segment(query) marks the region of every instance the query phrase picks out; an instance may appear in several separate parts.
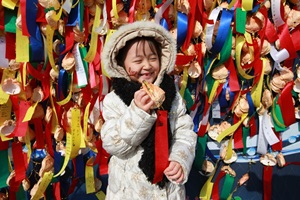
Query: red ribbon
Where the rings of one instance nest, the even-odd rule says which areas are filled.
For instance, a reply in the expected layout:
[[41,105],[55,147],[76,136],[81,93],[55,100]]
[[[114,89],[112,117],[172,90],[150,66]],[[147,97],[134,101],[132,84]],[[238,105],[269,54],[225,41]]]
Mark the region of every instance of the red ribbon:
[[5,150],[7,150],[9,146],[9,141],[2,141],[1,136],[0,138],[0,151]]
[[61,200],[60,187],[60,182],[59,181],[57,182],[52,184],[53,190],[53,195],[55,200]]
[[214,185],[213,183],[212,198],[210,199],[214,200],[218,200],[220,199],[219,192],[219,183],[222,178],[226,175],[226,172],[222,171],[220,171],[216,179],[215,180]]
[[65,29],[65,38],[66,46],[64,51],[60,53],[62,55],[66,53],[71,50],[74,44],[74,36],[73,27],[69,26],[66,26]]
[[267,23],[265,31],[266,40],[267,38],[268,42],[273,43],[278,39],[277,32],[274,26],[274,24],[272,24],[272,22],[267,18],[266,17]]
[[[239,149],[244,147],[243,143],[243,139],[242,126],[240,125],[236,130],[234,133],[233,138],[234,136],[234,147],[235,149]],[[235,124],[241,119],[239,118],[238,118],[235,114],[234,117],[234,124]]]
[[136,0],[131,0],[130,3],[129,15],[129,19],[128,22],[131,23],[134,21],[135,9],[136,4]]
[[18,137],[18,136],[22,137],[26,135],[26,133],[28,126],[28,122],[22,122],[25,116],[27,111],[30,106],[29,102],[25,101],[18,101],[18,96],[12,96],[11,94],[10,98],[12,102],[13,108],[16,118],[16,126],[14,130],[14,131],[9,135]]
[[32,121],[34,125],[35,138],[36,144],[35,142],[35,147],[38,149],[44,149],[45,147],[45,143],[43,129],[42,119],[40,118],[36,118],[31,120]]
[[45,131],[45,138],[47,146],[47,152],[52,156],[50,157],[54,157],[54,152],[52,144],[52,140],[51,125],[51,121],[50,119],[49,123],[46,124]]
[[163,177],[164,171],[168,165],[169,163],[168,159],[169,155],[168,133],[168,127],[167,123],[168,115],[167,111],[163,110],[158,110],[157,113],[157,118],[155,126],[155,172],[154,177],[152,183],[157,183],[161,181]]
[[283,26],[278,27],[280,36],[279,37],[280,43],[280,47],[281,49],[285,49],[287,50],[289,54],[289,58],[287,60],[293,59],[297,57],[297,56],[292,40],[287,24],[281,25]]
[[191,8],[189,13],[188,14],[188,29],[187,33],[186,38],[182,46],[182,51],[185,51],[188,47],[191,41],[192,35],[194,31],[193,31],[195,27],[195,13],[197,6],[197,1],[193,0],[189,0],[190,8]]
[[30,35],[27,28],[26,13],[26,0],[20,0],[21,16],[22,30],[22,34],[26,36],[30,36]]
[[102,141],[101,139],[96,141],[96,147],[98,151],[98,153],[94,162],[94,164],[99,164],[99,174],[102,175],[108,174],[108,160],[110,155],[103,149],[102,145]]
[[282,137],[281,139],[280,134],[278,131],[277,133],[273,127],[272,129],[279,140],[279,142],[278,142],[273,145],[272,146],[272,150],[275,151],[281,151],[282,149]]
[[248,136],[252,137],[257,134],[257,131],[256,120],[254,116],[252,117],[251,117],[249,122],[250,130],[250,135]]
[[6,41],[5,58],[10,59],[15,59],[16,57],[16,34],[14,33],[6,32],[5,36],[6,40]]
[[22,147],[22,143],[18,142],[13,142],[12,145],[12,154],[14,163],[15,177],[15,181],[22,181],[26,176],[26,164],[23,157],[19,155],[23,155]]
[[300,50],[300,31],[298,27],[297,29],[293,30],[291,34],[293,44],[296,51]]
[[180,55],[177,55],[176,58],[176,65],[183,66],[181,65],[185,65],[192,61],[195,57],[195,56]]
[[229,77],[229,83],[230,91],[235,92],[235,91],[239,91],[240,89],[239,83],[238,81],[238,77],[236,72],[234,63],[232,57],[228,57],[230,58],[225,62],[225,65],[230,72]]
[[271,199],[272,191],[272,174],[273,168],[269,166],[264,166],[263,171],[263,194],[264,200],[268,200]]
[[295,117],[293,100],[292,93],[294,82],[289,82],[284,88],[281,93],[279,97],[277,102],[280,107],[280,108],[284,122],[284,123],[287,127],[296,122],[296,118]]

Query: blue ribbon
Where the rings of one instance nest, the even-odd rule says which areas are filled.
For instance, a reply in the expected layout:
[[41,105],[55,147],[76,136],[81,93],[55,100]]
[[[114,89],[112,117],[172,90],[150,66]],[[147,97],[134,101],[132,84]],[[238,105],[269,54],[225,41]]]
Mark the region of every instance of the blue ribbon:
[[167,22],[163,17],[160,22],[160,25],[164,27],[165,29],[169,31],[169,28]]
[[68,75],[67,71],[62,68],[62,69],[59,70],[58,83],[58,96],[57,96],[59,100],[60,100],[67,96],[68,92]]
[[38,6],[37,8],[38,1],[36,0],[26,0],[26,19],[27,29],[30,35],[30,61],[33,62],[40,62],[44,61],[44,54],[43,41],[41,35],[40,29],[37,23],[36,22],[36,17],[38,10]]
[[247,100],[249,105],[249,109],[248,116],[252,116],[253,115],[255,111],[255,107],[250,93],[249,91],[246,95]]
[[76,26],[77,23],[79,25],[81,23],[80,20],[80,3],[79,3],[73,8],[72,8],[68,16],[68,20],[66,24],[66,26]]
[[85,172],[84,167],[84,161],[83,156],[84,155],[80,154],[75,158],[76,160],[76,175],[79,179],[80,178],[84,177]]
[[180,12],[178,12],[177,15],[177,47],[180,48],[183,44],[187,35],[188,27],[188,19],[187,15],[184,14]]
[[225,9],[223,9],[220,21],[220,25],[218,31],[215,41],[211,49],[210,48],[210,52],[215,55],[219,53],[224,45],[225,42],[230,29],[231,29],[231,24],[233,16],[233,12]]

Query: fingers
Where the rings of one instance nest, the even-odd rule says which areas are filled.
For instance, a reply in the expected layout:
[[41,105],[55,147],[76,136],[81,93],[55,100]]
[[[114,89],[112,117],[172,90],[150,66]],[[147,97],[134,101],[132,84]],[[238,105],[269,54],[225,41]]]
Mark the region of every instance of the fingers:
[[184,175],[183,170],[181,166],[178,162],[172,161],[171,161],[169,165],[165,170],[164,172],[166,176],[169,180],[174,181],[178,183],[179,183],[183,182],[184,178]]
[[140,108],[147,112],[149,112],[151,107],[154,103],[150,97],[146,92],[147,91],[141,90],[137,90],[139,91],[135,92],[134,97],[135,104]]

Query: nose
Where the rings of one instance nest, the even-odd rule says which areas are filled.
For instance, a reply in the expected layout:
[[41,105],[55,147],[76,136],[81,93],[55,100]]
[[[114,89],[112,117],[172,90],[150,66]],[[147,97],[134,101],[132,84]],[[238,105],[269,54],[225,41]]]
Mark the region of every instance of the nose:
[[143,68],[146,69],[150,69],[151,68],[151,64],[149,60],[145,59],[144,62]]

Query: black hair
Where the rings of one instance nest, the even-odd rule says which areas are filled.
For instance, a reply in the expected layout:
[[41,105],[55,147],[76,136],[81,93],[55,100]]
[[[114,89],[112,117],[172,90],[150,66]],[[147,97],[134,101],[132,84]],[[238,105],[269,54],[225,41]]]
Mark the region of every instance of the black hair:
[[[160,65],[161,63],[161,54],[162,56],[161,45],[152,37],[146,37],[142,36],[144,37],[137,37],[126,42],[125,46],[119,50],[118,55],[117,53],[116,60],[118,65],[124,67],[124,62],[127,55],[128,51],[132,46],[134,43],[138,42],[137,47],[141,44],[142,46],[143,44],[143,51],[145,55],[145,43],[147,42],[153,54],[154,53],[156,52],[159,60]],[[138,49],[135,51],[138,52]]]

